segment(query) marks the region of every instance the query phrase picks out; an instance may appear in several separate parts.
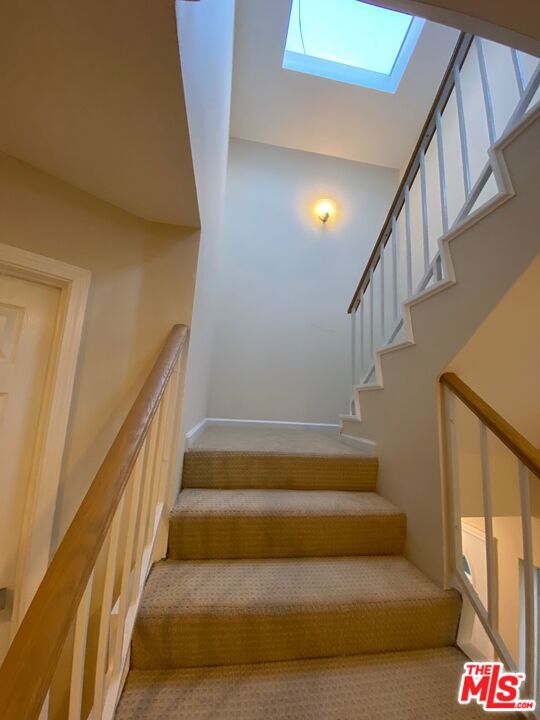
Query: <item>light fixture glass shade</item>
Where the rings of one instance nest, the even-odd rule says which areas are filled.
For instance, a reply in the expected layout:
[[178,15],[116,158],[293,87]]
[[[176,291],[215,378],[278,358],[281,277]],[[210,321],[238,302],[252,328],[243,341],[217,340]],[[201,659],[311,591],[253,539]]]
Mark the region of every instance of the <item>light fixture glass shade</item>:
[[315,216],[323,223],[326,223],[331,219],[335,217],[336,211],[336,206],[334,201],[327,198],[318,200],[315,204],[314,209]]

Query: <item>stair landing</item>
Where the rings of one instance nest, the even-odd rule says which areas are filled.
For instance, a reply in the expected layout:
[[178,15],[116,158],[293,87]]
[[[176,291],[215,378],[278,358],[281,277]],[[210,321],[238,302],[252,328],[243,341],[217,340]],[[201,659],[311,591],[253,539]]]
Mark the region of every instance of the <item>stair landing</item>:
[[366,455],[342,442],[337,431],[320,429],[282,428],[264,425],[256,426],[209,426],[204,429],[193,447],[185,453],[182,483],[182,488],[320,490],[375,491],[378,466],[378,459]]
[[365,456],[362,452],[345,444],[341,441],[337,430],[323,428],[304,428],[284,425],[280,427],[262,423],[254,425],[207,425],[198,437],[192,449],[203,451],[213,451],[274,452],[282,454],[292,453],[297,454],[312,454],[338,456]]

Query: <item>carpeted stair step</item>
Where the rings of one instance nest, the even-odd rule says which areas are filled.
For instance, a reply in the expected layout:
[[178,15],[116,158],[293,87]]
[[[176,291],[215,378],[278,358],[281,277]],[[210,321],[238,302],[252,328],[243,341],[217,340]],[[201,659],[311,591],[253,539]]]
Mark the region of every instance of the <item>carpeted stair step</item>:
[[[457,702],[457,693],[465,656],[455,648],[445,647],[438,649],[253,665],[154,671],[131,671],[116,715],[116,720],[148,720],[152,718],[164,720],[260,720],[272,718],[282,720],[485,720],[501,715],[485,713],[479,705],[460,706]],[[514,720],[517,716],[512,713],[504,716]]]
[[182,484],[184,488],[237,489],[341,490],[348,491],[374,491],[376,487],[378,464],[377,459],[353,454],[324,455],[254,451],[220,450],[200,450],[196,448],[185,453],[183,467]]
[[324,491],[184,489],[179,495],[177,504],[171,514],[169,536],[169,557],[175,559],[211,559],[373,555],[401,554],[403,550],[406,522],[405,515],[378,494],[368,492]]
[[131,658],[133,667],[142,669],[241,664],[437,647],[454,644],[461,603],[458,592],[441,590],[401,556],[377,557],[207,561],[165,561],[154,566],[145,589],[134,633]]

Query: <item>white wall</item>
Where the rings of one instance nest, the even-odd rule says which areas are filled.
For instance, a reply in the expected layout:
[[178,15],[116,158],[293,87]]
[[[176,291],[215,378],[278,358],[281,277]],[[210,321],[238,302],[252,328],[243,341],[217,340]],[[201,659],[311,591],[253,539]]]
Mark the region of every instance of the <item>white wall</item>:
[[187,431],[206,416],[212,342],[214,330],[216,299],[216,277],[222,228],[226,170],[228,148],[232,69],[234,14],[234,0],[204,0],[204,2],[176,2],[176,9],[181,63],[201,222],[201,232],[184,406],[184,427]]
[[373,4],[419,16],[469,32],[535,54],[540,56],[540,27],[538,21],[538,4],[528,0],[515,0],[511,3],[506,0],[437,0],[367,0]]
[[[223,250],[219,288],[216,303],[218,315],[212,364],[209,416],[220,417],[337,423],[338,413],[347,412],[351,390],[350,367],[350,318],[345,311],[376,239],[398,183],[397,170],[239,140],[231,140],[229,160]],[[312,204],[321,197],[332,197],[339,207],[335,223],[324,228],[312,215]]]
[[387,93],[290,70],[283,69],[283,52],[292,0],[237,0],[231,126],[231,136],[240,139],[391,167],[405,167],[454,49],[459,34],[454,29],[431,23],[425,25],[396,93]]

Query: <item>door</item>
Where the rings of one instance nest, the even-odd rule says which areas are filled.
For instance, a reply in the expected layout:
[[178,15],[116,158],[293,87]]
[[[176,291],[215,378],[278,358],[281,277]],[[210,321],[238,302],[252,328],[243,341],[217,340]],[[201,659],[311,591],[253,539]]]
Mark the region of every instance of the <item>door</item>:
[[19,545],[27,495],[38,454],[43,407],[46,403],[47,374],[50,368],[60,304],[60,289],[37,281],[15,277],[0,272],[0,548],[0,588],[7,588],[5,608],[0,610],[0,664],[9,644],[13,593],[15,589]]

